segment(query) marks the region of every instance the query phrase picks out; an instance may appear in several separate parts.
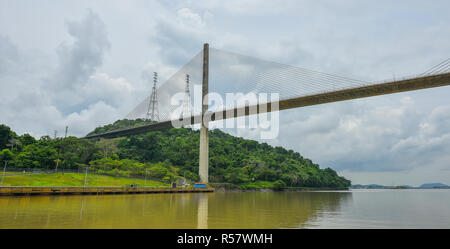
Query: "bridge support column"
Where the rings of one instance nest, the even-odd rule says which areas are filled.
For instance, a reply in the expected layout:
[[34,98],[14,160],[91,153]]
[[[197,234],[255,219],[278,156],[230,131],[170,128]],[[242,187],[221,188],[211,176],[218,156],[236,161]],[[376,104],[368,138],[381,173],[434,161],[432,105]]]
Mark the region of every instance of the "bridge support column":
[[202,119],[200,132],[199,165],[199,174],[201,182],[208,183],[208,178],[209,156],[209,134],[208,123],[203,121],[204,115],[208,109],[208,100],[207,96],[208,92],[209,63],[209,45],[206,43],[203,50],[203,68],[202,91]]

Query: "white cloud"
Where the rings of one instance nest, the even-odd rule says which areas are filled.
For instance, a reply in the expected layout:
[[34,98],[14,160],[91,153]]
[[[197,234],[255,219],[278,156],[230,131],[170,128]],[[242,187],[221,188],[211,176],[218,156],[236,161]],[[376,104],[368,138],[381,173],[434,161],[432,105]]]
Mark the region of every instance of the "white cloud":
[[102,65],[104,54],[109,47],[105,25],[97,14],[89,10],[87,14],[80,22],[73,21],[67,23],[67,29],[73,40],[72,44],[63,43],[57,50],[58,60],[57,66],[47,66],[43,64],[51,64],[55,62],[33,51],[22,50],[12,43],[8,37],[0,37],[0,49],[6,51],[8,56],[1,59],[0,82],[2,90],[0,94],[0,102],[1,122],[7,124],[20,133],[28,132],[37,137],[44,135],[52,134],[54,129],[63,129],[68,124],[72,135],[81,136],[99,125],[109,123],[121,118],[132,108],[135,103],[134,97],[139,94],[139,90],[124,77],[113,78],[106,73],[97,72],[98,67]]
[[271,1],[264,1],[252,0],[242,1],[238,0],[218,1],[198,0],[190,1],[190,4],[198,8],[210,9],[215,10],[223,10],[233,14],[260,15],[275,14],[279,14],[287,10],[299,9],[298,1],[291,0]]
[[117,108],[108,105],[102,101],[100,101],[79,112],[72,113],[59,122],[60,127],[64,127],[64,124],[69,124],[71,134],[77,134],[80,136],[86,135],[87,131],[92,131],[96,127],[109,123],[111,123],[117,120],[122,118],[117,109]]
[[198,14],[193,12],[188,8],[182,8],[177,11],[177,19],[179,24],[184,28],[188,28],[192,30],[200,28],[205,26],[206,25],[202,17]]

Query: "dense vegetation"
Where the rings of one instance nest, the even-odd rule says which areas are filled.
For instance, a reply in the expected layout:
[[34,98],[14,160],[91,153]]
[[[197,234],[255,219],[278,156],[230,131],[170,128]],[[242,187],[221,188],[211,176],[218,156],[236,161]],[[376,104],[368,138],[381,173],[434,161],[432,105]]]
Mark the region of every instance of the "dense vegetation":
[[[73,169],[86,166],[101,173],[119,176],[133,175],[142,176],[146,174],[150,177],[168,182],[174,181],[177,177],[182,177],[196,181],[198,178],[199,132],[188,128],[171,129],[109,140],[103,139],[97,142],[73,137],[52,139],[47,136],[42,137],[38,140],[27,134],[19,136],[5,126],[0,126],[0,160],[8,160],[10,167],[25,168],[42,168],[53,169],[57,167],[67,169]],[[321,169],[309,159],[304,158],[297,152],[279,147],[274,147],[267,144],[232,136],[219,130],[211,130],[210,135],[210,166],[209,170],[210,182],[223,182],[237,184],[244,188],[254,188],[266,186],[278,189],[286,187],[325,187],[340,188],[350,186],[350,181],[337,175],[335,171],[329,168]],[[128,120],[120,120],[113,124],[95,129],[92,133],[99,133],[139,125],[146,124],[143,120],[132,121]]]

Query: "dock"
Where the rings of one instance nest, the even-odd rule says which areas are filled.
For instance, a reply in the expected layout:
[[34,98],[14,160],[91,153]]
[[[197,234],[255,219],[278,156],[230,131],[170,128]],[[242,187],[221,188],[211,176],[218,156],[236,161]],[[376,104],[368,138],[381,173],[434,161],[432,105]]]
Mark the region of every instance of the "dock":
[[182,187],[170,188],[172,187],[22,187],[9,186],[5,187],[0,187],[0,196],[27,195],[59,195],[102,194],[130,194],[153,193],[191,193],[210,192],[214,192],[214,188],[208,187],[204,188]]

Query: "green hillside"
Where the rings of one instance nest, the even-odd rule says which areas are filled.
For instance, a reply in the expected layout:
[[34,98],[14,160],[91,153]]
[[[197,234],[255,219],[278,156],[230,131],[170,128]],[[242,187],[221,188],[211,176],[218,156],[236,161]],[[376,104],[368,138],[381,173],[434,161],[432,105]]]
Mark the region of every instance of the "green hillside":
[[[3,125],[0,129],[0,138],[7,137],[16,139],[16,147],[11,151],[7,149],[5,143],[0,144],[0,150],[4,149],[0,157],[9,159],[9,166],[20,168],[46,168],[55,169],[59,157],[59,168],[74,169],[88,165],[91,170],[115,176],[126,176],[130,175],[141,176],[145,175],[168,183],[179,177],[184,177],[195,181],[199,179],[198,174],[199,131],[186,128],[176,129],[171,129],[109,140],[92,141],[80,139],[74,137],[53,139],[46,137],[36,140],[28,135],[18,136]],[[329,168],[323,169],[309,159],[303,157],[297,152],[279,147],[274,147],[267,144],[232,136],[219,130],[211,130],[210,135],[210,166],[209,170],[210,182],[227,183],[237,184],[244,188],[273,187],[277,188],[288,187],[315,187],[340,188],[350,186],[350,181],[337,175],[335,171]],[[112,124],[95,129],[92,133],[100,133],[112,130],[145,124],[144,120],[120,120]]]

